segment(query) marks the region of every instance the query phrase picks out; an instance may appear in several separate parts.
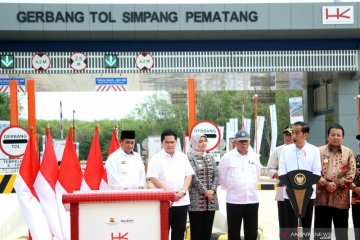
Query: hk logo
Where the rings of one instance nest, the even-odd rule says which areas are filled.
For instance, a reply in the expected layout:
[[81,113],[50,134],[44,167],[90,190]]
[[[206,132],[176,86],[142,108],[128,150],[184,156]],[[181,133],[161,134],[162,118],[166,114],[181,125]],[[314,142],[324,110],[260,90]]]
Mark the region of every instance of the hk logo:
[[111,240],[128,240],[128,232],[124,234],[122,234],[119,232],[118,234],[114,234],[112,231],[111,236]]
[[354,24],[354,13],[353,6],[323,6],[322,11],[322,19],[323,24]]

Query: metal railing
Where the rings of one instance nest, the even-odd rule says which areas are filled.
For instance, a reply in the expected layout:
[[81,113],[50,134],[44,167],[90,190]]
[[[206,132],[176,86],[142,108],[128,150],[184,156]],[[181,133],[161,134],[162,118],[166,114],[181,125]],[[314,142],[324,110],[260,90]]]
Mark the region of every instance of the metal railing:
[[[302,51],[205,51],[183,52],[150,52],[154,59],[154,66],[148,71],[143,73],[194,73],[217,72],[311,72],[334,71],[359,71],[359,65],[358,61],[359,50],[306,50]],[[50,68],[42,72],[36,71],[32,66],[32,59],[36,52],[0,52],[0,55],[14,55],[14,69],[0,68],[0,74],[29,74],[44,73],[48,74],[55,73],[137,73],[142,72],[135,66],[135,59],[139,52],[111,52],[118,56],[119,67],[115,68],[105,68],[104,57],[109,52],[85,52],[88,63],[87,67],[81,71],[77,71],[71,68],[69,59],[73,52],[45,52],[50,57],[51,63]]]

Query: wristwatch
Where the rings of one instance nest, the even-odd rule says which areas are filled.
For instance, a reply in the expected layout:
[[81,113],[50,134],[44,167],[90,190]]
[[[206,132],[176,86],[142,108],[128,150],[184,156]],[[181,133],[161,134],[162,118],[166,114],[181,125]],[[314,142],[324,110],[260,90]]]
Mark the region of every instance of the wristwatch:
[[186,195],[186,191],[180,190],[182,191],[178,191],[184,194],[182,195],[185,196]]

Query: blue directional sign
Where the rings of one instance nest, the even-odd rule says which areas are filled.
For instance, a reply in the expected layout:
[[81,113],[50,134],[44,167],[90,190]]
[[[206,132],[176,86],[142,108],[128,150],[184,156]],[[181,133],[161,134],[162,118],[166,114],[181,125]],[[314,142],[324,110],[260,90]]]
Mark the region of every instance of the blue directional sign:
[[96,78],[96,85],[127,85],[127,78]]
[[10,80],[17,80],[18,84],[18,86],[25,86],[25,78],[0,78],[0,86],[10,86]]
[[105,54],[104,57],[104,64],[105,68],[118,68],[119,66],[118,56],[114,54]]
[[0,67],[6,69],[13,69],[14,67],[14,55],[1,55],[0,58]]

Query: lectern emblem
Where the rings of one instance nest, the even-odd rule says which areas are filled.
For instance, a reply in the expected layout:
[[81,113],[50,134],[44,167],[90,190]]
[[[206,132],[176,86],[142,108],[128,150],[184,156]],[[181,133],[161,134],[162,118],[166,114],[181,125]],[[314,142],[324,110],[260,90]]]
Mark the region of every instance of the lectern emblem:
[[115,225],[119,222],[118,221],[117,222],[115,217],[110,217],[108,222],[105,224],[110,225]]
[[296,174],[294,178],[294,182],[298,185],[304,185],[306,182],[306,178],[304,174],[300,173]]

